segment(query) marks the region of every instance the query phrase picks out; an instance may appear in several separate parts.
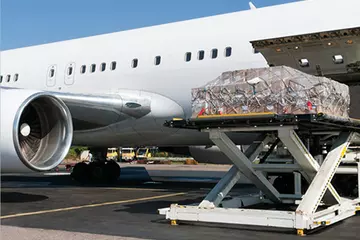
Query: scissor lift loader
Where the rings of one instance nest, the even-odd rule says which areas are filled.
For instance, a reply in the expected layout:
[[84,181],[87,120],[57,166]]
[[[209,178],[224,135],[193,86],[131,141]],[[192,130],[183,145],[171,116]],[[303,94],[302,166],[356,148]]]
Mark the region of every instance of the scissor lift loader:
[[[165,123],[168,127],[192,129],[210,133],[209,137],[212,141],[232,162],[233,166],[199,204],[188,206],[173,204],[168,208],[159,209],[159,213],[165,216],[173,225],[181,221],[235,224],[275,227],[296,229],[298,235],[304,235],[305,231],[333,224],[356,214],[359,209],[360,178],[359,173],[360,166],[356,159],[348,161],[346,165],[341,162],[350,144],[359,142],[360,121],[329,116],[324,114],[280,115],[270,113],[268,114],[259,114],[202,116],[195,119],[185,120],[177,119]],[[236,201],[232,200],[231,208],[224,199],[238,181],[242,175],[247,177],[260,191],[259,195],[254,197],[254,201],[240,198]],[[236,145],[228,136],[229,132],[235,133],[252,132],[259,135],[259,139],[243,152]],[[292,156],[294,162],[276,163],[267,163],[266,158],[280,142]],[[332,182],[334,175],[342,177],[351,176],[353,188],[351,192],[357,195],[342,196],[338,192],[343,193],[341,184],[337,184],[335,189]],[[279,192],[279,184],[288,184],[285,182],[271,182],[269,176],[274,175],[283,176],[293,174],[292,180],[293,191]],[[272,210],[256,209],[259,204],[271,207],[277,205],[288,206],[290,210]],[[312,154],[314,148],[322,149],[315,144],[321,143],[330,150],[321,158],[318,153]],[[263,150],[265,145],[270,145],[269,152],[261,158],[259,163],[253,163]],[[256,203],[253,208],[249,208],[244,202]],[[290,209],[295,206],[295,210]]]

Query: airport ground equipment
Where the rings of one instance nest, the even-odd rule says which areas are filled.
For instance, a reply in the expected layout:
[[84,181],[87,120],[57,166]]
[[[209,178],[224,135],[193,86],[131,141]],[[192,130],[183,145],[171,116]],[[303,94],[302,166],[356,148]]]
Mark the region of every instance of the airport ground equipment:
[[[324,114],[282,115],[268,113],[259,114],[203,116],[189,120],[175,119],[164,124],[169,127],[192,129],[209,133],[209,137],[232,162],[233,166],[207,195],[200,204],[188,206],[173,204],[168,208],[159,209],[159,213],[165,216],[173,225],[181,221],[219,223],[288,228],[297,230],[298,235],[303,235],[306,231],[333,224],[354,215],[359,209],[360,177],[359,173],[360,165],[357,160],[342,162],[350,144],[359,142],[360,121],[352,119],[345,119]],[[260,194],[252,198],[248,196],[226,200],[225,198],[243,174],[260,190]],[[259,139],[250,146],[243,152],[239,149],[229,136],[240,132],[252,132],[259,135]],[[290,153],[293,160],[289,162],[281,159],[277,162],[267,162],[266,159],[277,145]],[[265,145],[269,145],[269,152],[258,157],[263,150]],[[346,184],[342,186],[342,182],[336,179],[345,179]],[[272,210],[280,205],[282,210]],[[271,180],[271,176],[276,176],[275,181]]]

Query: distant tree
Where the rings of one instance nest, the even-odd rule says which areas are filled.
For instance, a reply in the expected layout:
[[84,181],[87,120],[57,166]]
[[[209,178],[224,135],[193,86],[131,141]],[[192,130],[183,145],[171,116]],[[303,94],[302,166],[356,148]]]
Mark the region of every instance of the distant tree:
[[82,146],[72,146],[69,151],[66,157],[66,159],[73,159],[71,160],[79,159],[81,154],[81,152],[86,151],[84,150],[88,150],[88,147]]

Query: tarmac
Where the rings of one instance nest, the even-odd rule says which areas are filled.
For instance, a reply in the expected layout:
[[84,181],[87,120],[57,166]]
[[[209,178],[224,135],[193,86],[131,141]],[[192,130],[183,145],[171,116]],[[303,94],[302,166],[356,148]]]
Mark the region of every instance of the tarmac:
[[[166,240],[187,239],[242,239],[246,240],[265,239],[280,239],[299,238],[293,230],[260,228],[245,226],[205,224],[197,224],[180,222],[179,226],[173,226],[158,213],[159,208],[169,207],[171,203],[188,204],[199,202],[216,183],[194,182],[165,182],[145,181],[135,178],[131,182],[130,178],[120,179],[117,183],[110,185],[80,185],[73,181],[67,174],[53,175],[33,174],[31,175],[2,175],[1,180],[1,239],[111,239],[162,239]],[[360,239],[359,229],[360,217],[355,216],[339,223],[308,235],[306,239]],[[251,185],[238,185],[236,191],[246,193],[257,191]]]

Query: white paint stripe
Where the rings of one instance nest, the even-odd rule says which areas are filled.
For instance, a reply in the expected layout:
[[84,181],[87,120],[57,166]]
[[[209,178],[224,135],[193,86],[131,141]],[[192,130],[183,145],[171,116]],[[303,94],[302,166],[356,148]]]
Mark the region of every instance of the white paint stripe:
[[62,212],[80,209],[87,208],[101,207],[102,206],[113,205],[120,204],[137,202],[151,200],[165,198],[183,195],[187,194],[183,192],[179,193],[176,193],[163,195],[148,197],[134,199],[117,201],[112,202],[108,202],[96,204],[93,204],[78,206],[63,208],[47,210],[33,212],[23,213],[14,214],[10,215],[0,216],[0,219],[5,219],[18,217],[36,215],[50,213],[58,212]]

